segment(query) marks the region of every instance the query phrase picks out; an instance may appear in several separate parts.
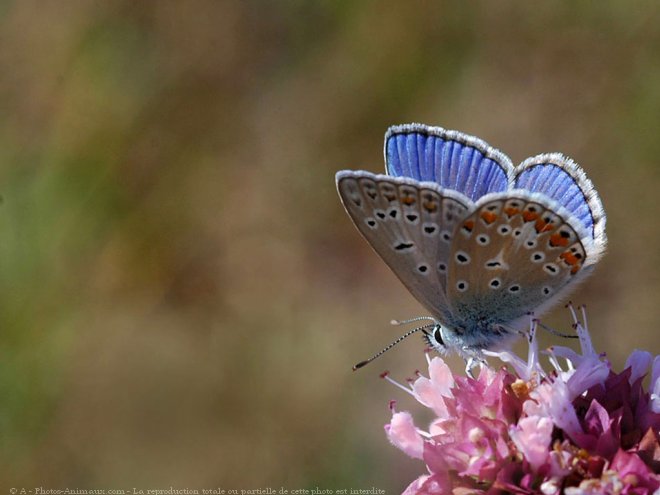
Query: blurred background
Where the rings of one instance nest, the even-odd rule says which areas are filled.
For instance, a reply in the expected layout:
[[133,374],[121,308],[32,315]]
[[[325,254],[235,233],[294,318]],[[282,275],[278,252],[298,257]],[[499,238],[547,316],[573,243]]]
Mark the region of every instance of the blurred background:
[[[383,431],[390,399],[398,399],[398,408],[421,413],[409,397],[377,377],[384,368],[401,381],[425,364],[421,339],[410,340],[357,374],[350,368],[403,332],[387,322],[425,313],[362,239],[341,207],[334,185],[334,172],[345,167],[382,171],[382,138],[388,125],[416,121],[474,133],[509,154],[515,162],[544,151],[563,151],[583,165],[601,193],[608,216],[609,252],[594,275],[572,298],[588,305],[593,338],[619,368],[635,347],[658,353],[660,141],[660,7],[619,1],[575,2],[226,1],[139,1],[2,2],[0,13],[0,375],[0,487],[93,488],[365,488],[376,486],[394,494],[423,472],[423,466],[387,444]],[[556,309],[545,322],[565,330],[570,322],[566,309]]]

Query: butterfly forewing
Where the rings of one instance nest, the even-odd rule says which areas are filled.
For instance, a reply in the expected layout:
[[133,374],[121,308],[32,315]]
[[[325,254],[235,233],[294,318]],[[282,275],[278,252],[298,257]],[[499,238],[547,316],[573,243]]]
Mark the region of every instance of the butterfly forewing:
[[447,291],[449,303],[453,311],[459,314],[465,310],[476,316],[483,314],[484,318],[496,319],[503,323],[513,321],[529,312],[539,312],[579,275],[586,258],[585,249],[572,225],[562,218],[547,204],[521,197],[508,196],[483,202],[457,226],[452,249]]
[[445,290],[454,228],[468,213],[473,203],[457,194],[444,192],[440,187],[415,182],[405,178],[395,178],[363,172],[344,171],[337,177],[338,190],[346,209],[356,226],[369,243],[416,298],[421,303],[438,318],[442,319],[447,310]]
[[386,134],[385,145],[386,168],[389,175],[410,177],[419,181],[431,181],[446,189],[457,191],[473,201],[488,193],[506,191],[508,187],[508,176],[513,168],[509,158],[480,139],[455,131],[413,124],[391,127]]

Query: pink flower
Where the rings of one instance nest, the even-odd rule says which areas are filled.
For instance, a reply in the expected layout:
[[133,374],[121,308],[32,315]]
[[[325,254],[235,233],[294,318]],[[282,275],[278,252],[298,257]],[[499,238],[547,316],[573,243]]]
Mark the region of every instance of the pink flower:
[[[626,369],[620,373],[613,372],[605,356],[595,352],[588,333],[584,311],[581,323],[571,307],[581,346],[581,353],[557,345],[546,352],[554,371],[548,374],[541,367],[535,334],[536,323],[532,322],[530,330],[530,350],[526,361],[507,351],[486,353],[507,362],[514,371],[483,366],[477,378],[454,375],[441,357],[429,359],[429,378],[419,373],[413,382],[405,386],[386,376],[387,380],[404,390],[435,415],[426,430],[416,427],[410,413],[393,411],[391,422],[385,427],[389,441],[409,455],[424,462],[427,471],[406,488],[404,494],[498,494],[502,493],[560,495],[615,494],[660,495],[660,357],[643,351],[634,351],[626,363]],[[642,379],[651,369],[650,390],[644,390]]]

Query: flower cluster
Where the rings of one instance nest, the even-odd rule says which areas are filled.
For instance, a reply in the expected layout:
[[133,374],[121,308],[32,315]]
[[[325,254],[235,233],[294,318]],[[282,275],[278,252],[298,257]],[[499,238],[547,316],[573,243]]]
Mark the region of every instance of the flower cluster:
[[[406,387],[386,376],[388,380],[411,394],[436,415],[426,431],[416,427],[409,412],[397,412],[392,402],[392,420],[385,428],[390,441],[410,456],[424,461],[428,471],[410,484],[404,494],[564,494],[570,495],[609,494],[660,495],[660,357],[641,351],[632,352],[622,373],[615,373],[604,356],[594,352],[587,329],[584,311],[582,324],[571,307],[581,345],[581,354],[565,347],[551,347],[547,352],[554,371],[545,374],[539,363],[534,321],[530,330],[530,348],[528,360],[524,361],[508,351],[489,354],[507,362],[513,371],[503,368],[497,371],[482,365],[478,378],[454,375],[440,357],[429,359],[429,378],[420,375]],[[644,390],[643,381],[650,367],[651,373],[650,391]]]

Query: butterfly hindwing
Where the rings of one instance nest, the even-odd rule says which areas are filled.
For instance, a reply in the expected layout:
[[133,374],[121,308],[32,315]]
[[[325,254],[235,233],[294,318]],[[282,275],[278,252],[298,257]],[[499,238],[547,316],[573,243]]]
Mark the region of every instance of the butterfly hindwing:
[[517,167],[514,176],[512,187],[516,189],[523,189],[535,194],[542,194],[548,198],[555,201],[585,227],[586,233],[593,241],[590,246],[590,264],[595,263],[604,252],[607,241],[605,230],[606,218],[601,200],[592,183],[581,168],[569,158],[559,153],[546,153],[529,158]]
[[448,259],[452,243],[452,234],[456,226],[465,216],[473,205],[469,200],[454,192],[444,191],[436,185],[420,183],[406,178],[396,178],[364,172],[342,171],[337,176],[337,187],[347,212],[363,236],[416,298],[421,303],[436,316],[442,319],[447,310],[445,289],[447,281]]
[[577,232],[578,228],[567,221],[556,212],[557,205],[541,199],[534,200],[522,195],[509,194],[479,202],[474,212],[465,219],[457,228],[451,254],[447,292],[451,310],[458,313],[467,311],[475,317],[497,318],[498,322],[511,322],[533,311],[539,314],[581,276],[586,260],[586,250]]

